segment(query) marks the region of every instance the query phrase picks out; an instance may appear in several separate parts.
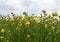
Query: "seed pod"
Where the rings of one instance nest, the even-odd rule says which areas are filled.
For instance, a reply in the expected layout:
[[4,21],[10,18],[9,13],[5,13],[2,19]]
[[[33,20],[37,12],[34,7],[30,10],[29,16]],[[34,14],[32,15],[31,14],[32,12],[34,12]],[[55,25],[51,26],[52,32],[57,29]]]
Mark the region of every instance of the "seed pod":
[[60,19],[60,16],[58,16],[59,17]]
[[44,13],[46,13],[46,11],[44,10],[41,11]]
[[27,12],[23,12],[23,15],[27,16]]
[[57,12],[53,12],[52,15],[53,16],[58,16],[58,13]]

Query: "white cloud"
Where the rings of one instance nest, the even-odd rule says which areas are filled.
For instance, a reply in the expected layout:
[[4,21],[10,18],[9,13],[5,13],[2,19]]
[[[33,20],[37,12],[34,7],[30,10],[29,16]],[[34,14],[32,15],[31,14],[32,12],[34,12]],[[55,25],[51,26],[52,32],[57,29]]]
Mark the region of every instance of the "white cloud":
[[[58,0],[0,0],[0,4],[2,4],[3,2],[5,6],[6,3],[6,6],[9,6],[14,9],[14,12],[19,14],[20,12],[27,11],[32,14],[32,13],[39,14],[40,13],[42,9],[46,9],[48,13],[50,13],[54,11],[55,11],[59,12],[60,6],[60,2],[59,4],[60,1]],[[2,5],[0,5],[0,6],[1,6]]]
[[12,7],[17,8],[22,7],[21,3],[23,2],[20,0],[8,0],[7,3],[9,5],[14,6]]
[[[41,8],[49,8],[53,7],[54,1],[52,0],[28,0],[25,2],[30,5],[28,6],[26,6],[26,8],[33,8],[33,6]],[[7,3],[9,5],[13,6],[15,8],[25,8],[25,7],[25,5],[24,7],[22,3],[26,0],[8,0]],[[29,3],[26,2],[30,1]],[[31,2],[31,3],[30,4],[30,2]]]

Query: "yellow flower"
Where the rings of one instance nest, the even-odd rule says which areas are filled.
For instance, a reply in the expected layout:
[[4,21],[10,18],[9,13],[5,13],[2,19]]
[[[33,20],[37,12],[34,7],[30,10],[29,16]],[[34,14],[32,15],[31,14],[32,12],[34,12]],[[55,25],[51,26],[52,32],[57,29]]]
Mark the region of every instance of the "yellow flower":
[[54,25],[57,25],[57,20],[55,20],[51,23]]
[[52,29],[55,29],[54,25],[53,27],[52,25]]
[[35,16],[31,16],[31,20],[35,21],[34,20],[37,18]]
[[8,20],[11,22],[13,22],[15,20],[12,18]]
[[30,35],[27,35],[27,37],[30,37]]
[[21,19],[22,19],[22,16],[16,16],[16,18]]
[[31,23],[28,21],[27,20],[25,24],[28,25]]
[[1,36],[0,37],[2,39],[5,37]]
[[27,16],[24,16],[25,19],[29,19],[31,17]]
[[36,23],[40,23],[41,21],[40,20],[36,20]]
[[49,15],[48,14],[48,18],[51,18],[53,16]]
[[52,24],[56,23],[54,22],[53,20]]
[[53,12],[52,15],[54,16],[58,16],[58,13],[57,12]]
[[18,27],[15,29],[18,30]]
[[48,24],[45,24],[45,28],[49,27],[48,26]]
[[1,32],[4,33],[5,31],[5,29],[1,29]]
[[18,26],[22,26],[22,23],[20,22],[19,21]]
[[52,31],[54,31],[55,27],[53,25],[52,27]]

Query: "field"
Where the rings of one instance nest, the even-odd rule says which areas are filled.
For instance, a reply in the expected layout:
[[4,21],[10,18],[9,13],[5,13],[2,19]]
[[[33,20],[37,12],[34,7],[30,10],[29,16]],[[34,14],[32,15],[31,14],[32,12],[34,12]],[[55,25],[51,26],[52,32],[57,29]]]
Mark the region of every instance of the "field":
[[39,15],[41,16],[35,16],[33,13],[30,17],[28,14],[29,13],[23,12],[24,17],[22,16],[15,16],[13,12],[11,13],[12,17],[6,16],[0,16],[0,42],[60,42],[60,20],[56,19],[58,18],[54,18],[54,17],[58,17],[60,19],[60,15],[59,17],[57,12],[53,12],[52,15],[50,15],[46,14],[46,11],[44,10],[42,10],[42,14]]

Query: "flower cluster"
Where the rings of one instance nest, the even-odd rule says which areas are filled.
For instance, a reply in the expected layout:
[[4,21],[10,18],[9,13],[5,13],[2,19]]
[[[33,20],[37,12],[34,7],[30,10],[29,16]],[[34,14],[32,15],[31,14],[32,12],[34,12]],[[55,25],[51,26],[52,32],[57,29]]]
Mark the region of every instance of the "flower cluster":
[[1,42],[60,42],[60,20],[56,19],[58,18],[54,18],[54,17],[58,17],[60,19],[60,17],[57,12],[53,12],[52,15],[46,13],[46,10],[42,10],[42,14],[38,15],[40,16],[35,16],[33,13],[30,17],[27,12],[23,12],[23,15],[25,16],[15,16],[15,15],[12,11],[11,13],[12,17],[6,17],[4,16],[0,17],[0,38]]

